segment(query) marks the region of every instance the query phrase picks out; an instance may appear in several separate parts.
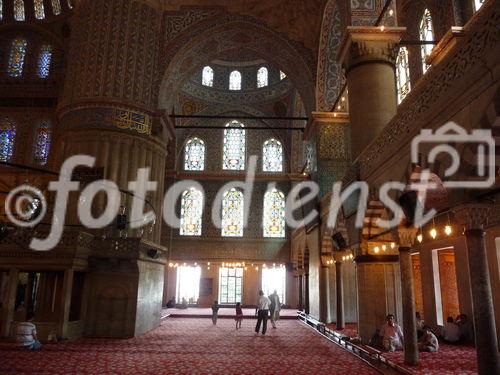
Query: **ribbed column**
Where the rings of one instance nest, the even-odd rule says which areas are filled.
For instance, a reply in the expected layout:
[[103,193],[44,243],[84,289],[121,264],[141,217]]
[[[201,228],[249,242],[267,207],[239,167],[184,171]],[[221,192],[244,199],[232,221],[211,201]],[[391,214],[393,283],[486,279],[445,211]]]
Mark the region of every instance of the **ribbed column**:
[[409,227],[401,226],[398,228],[399,244],[399,254],[401,278],[402,296],[403,322],[404,352],[405,363],[412,365],[417,365],[419,360],[419,356],[417,340],[415,306],[415,299],[413,281],[413,273],[411,255],[411,250],[415,240],[417,231],[415,227]]
[[393,117],[396,113],[397,106],[395,74],[395,63],[398,45],[405,28],[387,27],[383,29],[378,27],[353,27],[348,27],[339,54],[339,59],[346,71],[349,94],[350,117],[352,132],[352,155],[355,159],[377,136]]
[[484,228],[487,224],[488,217],[491,210],[491,204],[476,203],[463,205],[454,210],[456,219],[464,226],[467,246],[473,313],[475,341],[478,367],[478,371],[480,375],[494,374],[500,374],[500,365],[498,349],[498,343],[496,335],[495,319],[487,258],[486,247],[484,237],[485,233]]

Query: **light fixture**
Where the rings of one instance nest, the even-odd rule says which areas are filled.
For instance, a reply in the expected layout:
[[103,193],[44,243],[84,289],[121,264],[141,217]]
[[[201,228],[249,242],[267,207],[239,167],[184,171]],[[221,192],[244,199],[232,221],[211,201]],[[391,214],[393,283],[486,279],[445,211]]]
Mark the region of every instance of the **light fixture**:
[[394,13],[393,9],[390,9],[389,12],[389,16],[392,17]]
[[383,252],[384,251],[385,252],[387,248],[385,244],[381,246]]
[[383,32],[385,30],[385,26],[382,25],[380,28],[381,31]]
[[390,246],[392,250],[393,249],[394,249],[396,245],[394,242],[391,242]]
[[374,251],[377,255],[378,254],[380,250],[378,246],[377,245],[374,249]]
[[210,266],[210,262],[208,262],[207,265]]
[[419,243],[422,243],[423,239],[423,237],[422,233],[420,233],[417,235],[417,239]]
[[447,236],[450,236],[452,233],[452,227],[450,225],[446,225],[444,231]]

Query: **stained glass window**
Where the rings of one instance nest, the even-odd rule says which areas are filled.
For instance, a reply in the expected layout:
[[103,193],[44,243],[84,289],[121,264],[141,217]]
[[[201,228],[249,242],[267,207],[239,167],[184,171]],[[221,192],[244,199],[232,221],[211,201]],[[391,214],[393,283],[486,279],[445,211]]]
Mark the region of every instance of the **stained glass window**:
[[[224,130],[223,151],[223,170],[244,170],[245,168],[246,133],[244,129],[236,129],[233,128]],[[242,128],[245,126],[238,121],[234,120],[229,123],[225,126],[238,127]]]
[[222,210],[222,237],[243,237],[244,207],[244,200],[243,193],[235,188],[233,188],[223,193]]
[[475,11],[478,11],[481,7],[484,4],[485,0],[474,0],[474,3]]
[[68,6],[71,10],[73,8],[72,1],[71,0],[67,0]]
[[24,66],[26,53],[27,43],[26,39],[15,39],[12,43],[10,53],[8,67],[8,72],[9,76],[14,77],[21,77],[23,73]]
[[0,20],[4,19],[3,18],[3,2],[4,1],[0,0]]
[[44,19],[45,17],[45,13],[43,0],[34,0],[34,5],[35,17],[38,19]]
[[52,0],[52,7],[54,15],[59,15],[61,12],[61,7],[60,0]]
[[194,188],[190,188],[182,193],[181,202],[180,229],[180,235],[185,236],[200,236],[202,228],[203,199],[202,192]]
[[286,78],[286,76],[287,78],[286,73],[284,73],[284,72],[280,70],[280,80],[282,80]]
[[25,12],[24,1],[22,0],[15,0],[14,3],[14,19],[17,21],[25,21]]
[[[433,30],[431,12],[426,8],[425,10],[420,23],[420,40],[428,42],[434,41],[434,34]],[[422,44],[421,47],[423,69],[424,74],[430,66],[426,62],[426,58],[430,55],[433,49],[433,44]]]
[[264,237],[283,238],[285,237],[285,198],[284,193],[274,188],[273,189],[265,193],[264,197],[263,214],[263,223]]
[[257,87],[260,88],[268,86],[268,70],[266,67],[262,67],[258,70],[257,75]]
[[408,51],[406,47],[400,47],[397,58],[396,63],[396,75],[398,98],[398,103],[401,103],[408,93],[410,92],[411,88],[410,75],[409,66]]
[[242,77],[240,72],[238,71],[234,71],[230,73],[229,82],[229,90],[241,90],[241,85]]
[[283,148],[281,142],[275,139],[269,139],[264,143],[263,148],[263,172],[283,172]]
[[202,85],[210,87],[213,87],[214,79],[214,73],[213,69],[209,66],[205,66],[203,69],[202,74]]
[[48,160],[51,142],[51,137],[52,133],[50,123],[46,121],[44,121],[38,126],[35,140],[34,159],[34,163],[41,165],[46,165]]
[[193,138],[188,140],[185,147],[185,156],[184,169],[190,171],[204,171],[205,153],[205,144],[201,139],[197,138]]
[[16,128],[15,123],[6,118],[0,118],[0,162],[10,162],[13,154],[16,132]]
[[221,267],[219,270],[219,303],[234,303],[243,301],[242,299],[243,268],[232,268]]
[[45,45],[41,47],[40,53],[38,59],[38,76],[41,78],[46,78],[49,76],[51,60],[52,58],[52,46],[50,45]]

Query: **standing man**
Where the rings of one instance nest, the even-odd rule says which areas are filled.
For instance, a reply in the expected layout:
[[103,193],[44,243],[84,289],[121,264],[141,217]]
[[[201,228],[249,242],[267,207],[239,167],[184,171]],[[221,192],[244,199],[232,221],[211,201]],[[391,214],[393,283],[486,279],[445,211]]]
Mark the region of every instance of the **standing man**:
[[281,304],[279,297],[276,290],[274,290],[273,294],[270,295],[269,298],[271,302],[270,309],[270,317],[272,325],[275,330],[276,326],[276,323],[279,319]]
[[261,321],[263,326],[262,330],[262,334],[265,335],[267,328],[267,321],[271,302],[269,298],[265,297],[263,292],[261,289],[259,292],[259,298],[257,303],[256,312],[257,316],[258,314],[257,323],[254,331],[258,334],[260,329]]

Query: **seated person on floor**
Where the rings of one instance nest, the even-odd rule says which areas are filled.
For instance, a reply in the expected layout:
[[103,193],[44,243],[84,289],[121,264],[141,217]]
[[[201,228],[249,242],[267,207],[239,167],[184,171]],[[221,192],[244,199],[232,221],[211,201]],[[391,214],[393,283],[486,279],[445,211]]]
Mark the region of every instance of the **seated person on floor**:
[[438,340],[431,330],[429,326],[424,326],[423,329],[423,334],[418,343],[419,351],[430,352],[437,352],[439,349],[439,345]]
[[36,325],[32,322],[34,317],[32,313],[28,313],[27,318],[25,322],[18,323],[16,329],[16,341],[19,346],[29,350],[40,350],[42,346],[37,337]]
[[182,309],[186,309],[188,308],[188,304],[186,298],[183,297],[182,300],[181,305],[178,307]]
[[169,308],[174,308],[175,306],[175,297],[173,297],[167,302],[166,307]]
[[421,317],[420,313],[418,312],[416,312],[416,319],[417,337],[420,338],[423,334],[423,328],[425,325],[424,321]]
[[466,314],[461,314],[460,313],[459,318],[456,322],[459,328],[460,336],[460,341],[465,342],[473,342],[474,340],[474,330],[472,322],[469,320]]
[[382,339],[382,348],[386,351],[394,351],[403,348],[403,334],[400,326],[395,323],[394,315],[390,314],[386,316],[386,323],[380,328],[379,335]]
[[452,318],[451,316],[447,318],[447,321],[444,326],[442,332],[442,337],[445,342],[450,343],[455,343],[459,341],[460,337],[460,331],[458,325],[454,323],[453,316]]

